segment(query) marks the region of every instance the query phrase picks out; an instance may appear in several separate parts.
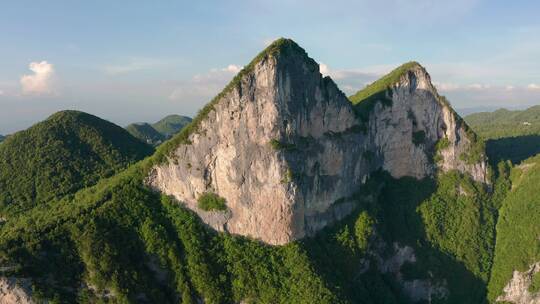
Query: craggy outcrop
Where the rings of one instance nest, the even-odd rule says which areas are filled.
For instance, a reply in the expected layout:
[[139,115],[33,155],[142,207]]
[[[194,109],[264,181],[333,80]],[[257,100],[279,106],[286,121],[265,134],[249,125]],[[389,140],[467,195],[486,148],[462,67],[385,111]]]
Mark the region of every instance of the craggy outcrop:
[[8,277],[0,277],[0,304],[30,304],[34,303],[31,296],[31,290],[30,281],[26,279],[19,279]]
[[508,283],[503,290],[505,293],[497,298],[497,302],[505,302],[519,304],[540,304],[540,292],[533,292],[529,291],[531,285],[533,280],[533,276],[540,271],[540,262],[538,263],[532,264],[528,270],[524,272],[514,271],[511,279]]
[[[256,57],[233,81],[177,138],[183,139],[167,156],[164,162],[153,167],[146,181],[152,188],[174,197],[199,214],[203,221],[218,230],[253,237],[270,244],[283,244],[310,235],[349,214],[355,207],[352,198],[372,171],[383,169],[395,177],[410,176],[418,178],[435,175],[438,168],[445,170],[456,169],[471,175],[476,180],[486,182],[486,166],[483,154],[474,159],[467,156],[474,142],[463,122],[436,92],[426,71],[418,64],[412,64],[379,94],[377,99],[371,98],[356,105],[350,102],[331,79],[320,74],[318,64],[307,56],[306,52],[291,40],[281,38]],[[226,201],[226,210],[201,210],[196,201],[205,193],[215,193]]]

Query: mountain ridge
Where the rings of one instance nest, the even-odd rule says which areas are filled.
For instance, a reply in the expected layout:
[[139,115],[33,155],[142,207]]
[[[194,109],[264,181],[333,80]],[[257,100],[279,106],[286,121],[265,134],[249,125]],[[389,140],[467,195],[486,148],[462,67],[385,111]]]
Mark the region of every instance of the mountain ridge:
[[[278,40],[259,55],[211,102],[206,106],[188,127],[169,142],[168,154],[152,168],[146,184],[175,198],[197,213],[209,225],[218,230],[254,237],[271,244],[283,244],[314,233],[351,212],[353,207],[347,200],[370,174],[381,167],[396,178],[411,176],[419,179],[434,175],[439,168],[443,171],[458,170],[484,183],[488,183],[487,170],[482,144],[461,119],[437,93],[426,70],[416,62],[404,64],[365,89],[351,103],[331,79],[320,74],[318,64],[296,43],[286,40]],[[204,210],[198,207],[198,199],[210,192],[223,198],[227,206],[222,212]],[[439,139],[446,143],[436,150]],[[372,153],[371,160],[364,159],[367,153]],[[432,160],[437,153],[440,164]],[[335,201],[346,201],[335,205]]]

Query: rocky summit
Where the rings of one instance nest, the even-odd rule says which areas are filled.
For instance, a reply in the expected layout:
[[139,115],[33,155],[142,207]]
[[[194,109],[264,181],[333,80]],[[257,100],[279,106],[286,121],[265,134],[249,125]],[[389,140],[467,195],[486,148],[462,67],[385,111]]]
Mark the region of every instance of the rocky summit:
[[[321,75],[318,64],[296,43],[288,39],[279,39],[261,53],[195,118],[193,124],[179,136],[180,144],[174,147],[164,162],[154,165],[146,179],[146,184],[167,195],[171,195],[197,213],[205,223],[217,230],[252,237],[273,245],[283,244],[308,236],[351,213],[355,206],[353,197],[370,175],[379,170],[387,171],[394,178],[407,177],[422,178],[453,170],[466,174],[476,181],[488,184],[486,159],[482,145],[460,117],[456,114],[443,97],[439,96],[426,70],[416,62],[407,63],[349,98],[336,85],[330,77]],[[220,203],[218,207],[209,208],[203,203],[209,199]]]

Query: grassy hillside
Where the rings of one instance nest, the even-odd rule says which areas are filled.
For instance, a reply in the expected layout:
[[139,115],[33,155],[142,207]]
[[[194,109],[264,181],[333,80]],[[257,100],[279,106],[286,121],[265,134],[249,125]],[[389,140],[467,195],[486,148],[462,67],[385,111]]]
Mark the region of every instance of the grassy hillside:
[[[454,172],[444,176],[437,183],[429,180],[419,181],[409,178],[395,180],[384,174],[376,174],[366,187],[359,190],[357,211],[342,222],[321,232],[317,236],[283,246],[269,246],[255,241],[210,230],[194,214],[166,196],[157,194],[142,185],[150,159],[133,166],[123,173],[101,181],[98,185],[78,192],[75,196],[44,204],[10,219],[0,227],[0,265],[12,266],[9,276],[33,277],[35,296],[63,302],[93,302],[105,294],[113,295],[108,302],[117,303],[133,302],[164,303],[196,303],[198,298],[208,303],[231,303],[245,300],[249,303],[410,303],[393,278],[377,269],[377,258],[369,252],[380,251],[381,239],[391,248],[393,242],[414,247],[418,263],[406,264],[402,271],[407,280],[430,278],[446,283],[452,292],[443,303],[478,303],[483,298],[490,259],[489,253],[493,223],[483,188]],[[366,260],[372,265],[367,272],[360,271]],[[458,186],[467,190],[467,196],[458,194]],[[387,259],[391,253],[385,248],[380,254]]]
[[143,123],[134,123],[127,126],[126,129],[131,135],[148,144],[155,146],[170,138],[180,131],[191,122],[191,118],[185,116],[175,115],[170,115],[153,124]]
[[492,112],[475,113],[465,117],[466,122],[471,126],[474,131],[486,140],[486,147],[488,156],[492,164],[496,164],[502,160],[509,160],[514,163],[518,163],[530,157],[540,153],[540,106],[535,106],[522,111],[511,111],[502,109]]
[[145,143],[152,145],[157,145],[163,142],[167,138],[155,129],[148,123],[134,123],[129,125],[125,128],[131,135]]
[[485,112],[470,114],[463,119],[473,128],[478,135],[487,139],[493,139],[529,135],[540,135],[540,104],[521,111],[510,111],[505,109],[501,109],[493,112]]
[[53,115],[46,120],[33,126],[28,129],[9,136],[0,146],[0,212],[9,210],[13,211],[32,207],[39,203],[59,198],[80,189],[94,184],[100,179],[115,174],[129,165],[152,153],[152,148],[138,141],[123,129],[111,123],[86,113],[74,111],[63,111]]
[[174,115],[169,115],[152,125],[153,128],[167,138],[169,138],[180,131],[181,129],[191,122],[192,119],[186,116]]
[[497,236],[494,262],[491,280],[489,286],[489,299],[493,301],[501,293],[503,288],[511,278],[514,270],[523,271],[528,270],[531,264],[540,261],[540,245],[539,241],[540,233],[539,217],[540,213],[540,154],[511,169],[511,189],[503,200],[497,225]]

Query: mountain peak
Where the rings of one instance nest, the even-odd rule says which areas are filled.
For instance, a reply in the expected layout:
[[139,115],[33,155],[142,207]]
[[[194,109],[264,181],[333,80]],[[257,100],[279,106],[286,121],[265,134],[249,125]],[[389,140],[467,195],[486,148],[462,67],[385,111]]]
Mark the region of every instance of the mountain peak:
[[415,61],[410,61],[396,68],[389,73],[380,78],[351,96],[349,98],[353,104],[358,104],[369,99],[378,97],[381,94],[383,94],[394,85],[400,81],[403,76],[407,77],[411,73],[417,73],[425,78],[427,78],[429,82],[431,82],[428,74],[424,67]]
[[[168,195],[172,195],[198,214],[208,224],[217,230],[254,237],[271,244],[283,244],[310,235],[349,214],[355,206],[350,199],[372,173],[382,168],[396,178],[407,176],[419,179],[435,175],[438,170],[457,170],[472,175],[475,180],[485,181],[485,164],[480,151],[466,163],[462,160],[471,145],[465,130],[448,107],[441,102],[424,68],[416,62],[406,63],[363,90],[350,102],[331,79],[321,77],[318,64],[291,39],[278,39],[254,58],[211,103],[205,106],[189,126],[161,149],[146,181],[149,186]],[[208,210],[208,199],[219,203],[219,210]],[[437,151],[436,145],[442,141],[441,148]]]

